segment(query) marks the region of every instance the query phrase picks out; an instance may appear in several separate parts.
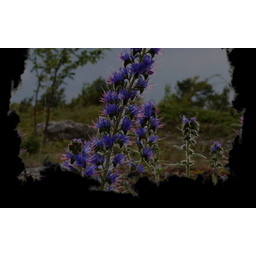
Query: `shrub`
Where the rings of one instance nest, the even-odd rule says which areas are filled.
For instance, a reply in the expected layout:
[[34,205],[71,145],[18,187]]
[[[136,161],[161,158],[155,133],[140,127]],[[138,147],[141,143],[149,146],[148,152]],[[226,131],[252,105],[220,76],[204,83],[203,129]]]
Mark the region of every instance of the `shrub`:
[[38,136],[35,135],[33,131],[30,136],[28,136],[26,140],[22,141],[21,146],[21,148],[27,148],[27,153],[28,151],[29,155],[38,153],[40,148],[40,141],[38,137]]

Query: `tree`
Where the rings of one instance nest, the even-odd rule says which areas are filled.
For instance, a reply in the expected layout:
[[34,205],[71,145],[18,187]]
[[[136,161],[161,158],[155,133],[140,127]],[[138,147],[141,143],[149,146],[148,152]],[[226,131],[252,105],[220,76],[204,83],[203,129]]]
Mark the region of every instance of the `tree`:
[[214,95],[210,95],[207,100],[207,103],[208,109],[212,109],[220,111],[228,111],[231,106],[231,104],[229,102],[229,97],[228,95],[230,91],[230,88],[226,87],[223,88],[223,93],[221,94],[215,93]]
[[[46,145],[47,129],[49,123],[50,111],[52,104],[54,94],[56,93],[59,87],[63,84],[68,84],[64,81],[67,77],[74,80],[73,76],[76,74],[71,71],[79,66],[84,66],[88,61],[94,64],[100,59],[104,57],[101,56],[104,55],[103,50],[105,49],[101,49],[93,50],[88,55],[87,50],[82,51],[80,55],[76,53],[80,48],[70,49],[65,48],[59,50],[55,48],[46,48],[44,49],[37,49],[36,54],[41,55],[42,57],[42,61],[44,65],[40,65],[38,63],[34,63],[34,65],[38,65],[38,69],[42,69],[44,72],[47,79],[51,84],[49,91],[49,96],[47,104],[47,111],[46,122],[45,127],[43,132],[44,136],[44,146]],[[76,60],[74,61],[71,60],[71,57],[76,57]]]
[[34,96],[33,96],[29,98],[26,97],[21,101],[19,105],[20,109],[22,112],[26,112],[28,109],[32,107],[32,101]]
[[[61,88],[60,90],[56,90],[55,94],[53,95],[52,100],[51,107],[56,109],[57,108],[64,104],[66,104],[65,95],[65,88]],[[50,92],[49,90],[43,94],[38,102],[39,103],[43,106],[45,105],[45,100],[47,105],[48,105],[49,98]],[[46,97],[46,101],[45,98],[45,96]]]
[[[28,59],[32,61],[34,65],[31,71],[32,73],[35,69],[36,73],[36,76],[38,79],[36,83],[37,83],[37,88],[38,89],[34,90],[35,94],[36,98],[35,96],[34,114],[34,130],[35,136],[37,133],[36,127],[37,123],[36,121],[37,103],[37,99],[40,87],[44,89],[46,87],[42,83],[46,81],[47,80],[47,76],[45,75],[45,71],[43,66],[37,63],[37,58],[39,57],[43,58],[43,49],[34,49],[33,53],[31,56],[30,53]],[[42,69],[42,71],[39,75],[39,69]],[[33,58],[31,57],[34,56]]]
[[171,83],[167,84],[166,84],[165,88],[165,92],[163,100],[161,103],[165,104],[172,103],[176,103],[178,99],[177,95],[174,93],[171,94]]

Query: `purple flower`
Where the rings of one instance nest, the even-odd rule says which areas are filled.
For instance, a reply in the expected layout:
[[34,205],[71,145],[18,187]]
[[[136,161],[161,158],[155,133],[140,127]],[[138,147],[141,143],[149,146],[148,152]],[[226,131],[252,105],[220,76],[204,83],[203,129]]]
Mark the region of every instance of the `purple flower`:
[[151,117],[151,123],[150,130],[151,128],[154,132],[157,128],[158,130],[159,124],[159,120],[155,117]]
[[143,89],[146,89],[148,85],[148,80],[145,81],[141,78],[143,77],[140,77],[137,82],[133,85],[133,88],[136,88],[141,90],[141,94],[143,91]]
[[123,50],[120,55],[119,58],[119,60],[126,61],[124,60],[129,60],[130,59],[130,55],[128,54],[127,50]]
[[96,165],[92,164],[94,165],[87,166],[86,170],[82,173],[87,176],[91,176],[95,174],[95,171]]
[[185,123],[185,124],[189,122],[185,115],[183,115],[183,123]]
[[108,103],[107,105],[107,109],[104,105],[103,108],[104,108],[103,113],[106,115],[110,115],[115,113],[118,109],[117,110],[117,105],[115,103],[113,104]]
[[128,115],[130,115],[131,119],[133,119],[133,117],[138,115],[139,111],[137,104],[133,104],[135,105],[129,105],[128,108],[127,108],[125,113]]
[[97,151],[101,149],[103,149],[103,142],[97,138],[97,137],[96,135],[93,139],[92,144],[95,148]]
[[109,89],[109,91],[104,93],[102,96],[103,96],[100,100],[100,102],[105,103],[119,103],[119,101],[120,101],[118,97],[117,92],[111,92]]
[[243,124],[244,118],[242,115],[239,119],[240,119],[239,123],[242,124]]
[[96,124],[95,127],[99,129],[100,129],[100,133],[106,131],[109,133],[110,131],[110,123],[108,119],[100,117],[98,121],[98,117],[96,120]]
[[139,137],[140,137],[141,140],[141,137],[145,134],[146,130],[146,126],[145,128],[140,128],[142,127],[138,128],[135,130],[135,134]]
[[108,191],[108,192],[112,190],[113,188],[114,187],[110,186],[107,191]]
[[151,135],[147,140],[147,141],[152,143],[156,143],[158,136],[157,135],[153,136],[155,135]]
[[212,151],[216,151],[216,149],[221,147],[221,144],[218,142],[214,142],[214,143],[211,148]]
[[91,157],[90,162],[92,164],[97,164],[99,161],[99,157],[97,153],[93,153],[95,154]]
[[75,168],[74,167],[70,165],[68,160],[67,159],[63,165],[65,167],[66,167],[71,171],[75,170]]
[[117,178],[118,171],[116,172],[111,176],[111,172],[113,171],[110,171],[107,175],[106,179],[108,183],[109,181],[110,185],[112,182],[114,184],[116,182]]
[[67,159],[71,159],[73,156],[73,154],[72,154],[65,149],[63,150],[65,150]]
[[118,95],[118,96],[120,100],[123,100],[121,101],[127,100],[133,97],[134,95],[134,91],[131,90],[128,94],[128,90],[126,89],[122,90],[121,88]]
[[148,151],[146,146],[145,148],[144,146],[143,151],[142,153],[145,158],[148,159],[153,155],[152,148],[149,148]]
[[119,164],[120,165],[124,163],[125,156],[124,155],[120,153],[120,154],[115,155],[113,160],[114,164],[114,168],[115,167]]
[[128,165],[130,168],[135,170],[136,168],[135,164],[133,159],[130,159]]
[[131,72],[133,75],[140,74],[144,73],[146,70],[145,64],[140,62],[141,63],[132,63],[131,66]]
[[138,163],[136,171],[138,173],[142,173],[144,169],[144,165],[139,165]]
[[90,142],[88,141],[87,143],[85,139],[84,143],[85,145],[82,151],[83,154],[88,155],[91,151]]
[[115,138],[110,136],[104,135],[101,137],[101,139],[105,145],[107,149],[108,148],[114,143]]
[[122,68],[120,67],[118,72],[116,71],[114,71],[112,75],[108,78],[107,83],[110,84],[114,84],[124,80],[129,71],[129,68]]
[[[141,107],[144,112],[143,114],[145,115],[143,116],[149,119],[151,117],[153,106],[154,108],[154,104],[151,99],[149,102],[144,103]],[[154,113],[156,112],[154,111],[153,111]]]
[[129,137],[122,134],[117,133],[114,137],[115,137],[115,142],[119,143],[117,142],[121,141],[120,142],[125,144],[129,143]]
[[191,123],[195,121],[195,117],[192,117],[190,120]]
[[126,118],[123,118],[122,127],[122,129],[126,131],[127,132],[131,129],[133,124],[131,120],[130,121],[128,117],[124,117]]
[[154,62],[154,61],[149,55],[145,55],[143,60],[143,64],[144,64],[146,69],[148,69],[148,73],[150,74],[154,74],[153,73],[151,70],[152,66]]
[[83,168],[87,162],[88,160],[88,155],[83,156],[82,152],[81,154],[80,152],[79,154],[74,156],[75,160],[76,160],[75,163],[77,165]]

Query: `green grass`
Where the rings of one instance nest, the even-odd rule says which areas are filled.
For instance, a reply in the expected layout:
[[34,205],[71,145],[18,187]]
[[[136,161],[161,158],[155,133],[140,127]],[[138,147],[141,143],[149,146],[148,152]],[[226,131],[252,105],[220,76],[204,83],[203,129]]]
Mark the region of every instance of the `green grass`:
[[[163,152],[160,159],[168,161],[173,164],[185,159],[185,153],[173,147],[174,141],[180,141],[178,145],[182,145],[181,137],[182,135],[181,131],[177,129],[177,126],[181,128],[182,122],[179,116],[184,114],[189,118],[195,116],[200,125],[200,135],[195,139],[197,143],[192,149],[197,153],[204,155],[209,159],[209,150],[211,141],[219,141],[223,143],[227,140],[232,140],[235,138],[236,134],[230,124],[237,123],[241,115],[235,112],[233,117],[229,112],[207,111],[203,109],[193,109],[175,108],[165,106],[159,110],[161,111],[157,117],[163,117],[161,123],[167,123],[164,127],[158,131],[157,135],[161,138],[167,137],[167,138],[158,142],[160,148]],[[47,160],[57,163],[61,163],[60,157],[60,153],[65,153],[64,148],[67,148],[69,141],[66,140],[57,142],[48,142],[45,148],[41,145],[42,136],[37,135],[40,142],[40,150],[35,154],[30,155],[26,152],[21,155],[22,158],[27,168],[39,166],[47,156],[51,157]],[[58,121],[71,119],[75,122],[84,123],[91,125],[91,120],[96,121],[99,115],[98,110],[103,111],[103,105],[98,106],[92,106],[73,109],[66,107],[51,110],[50,121]],[[24,143],[33,132],[34,129],[33,108],[31,108],[26,111],[19,113],[21,122],[18,124],[18,128],[23,133],[27,134],[22,142],[21,148],[26,143]],[[194,157],[195,163],[190,169],[195,170],[203,166],[207,166],[209,163],[201,158]],[[43,109],[37,112],[37,123],[40,123],[46,120],[46,112],[44,117]],[[18,104],[12,104],[11,109],[13,109],[16,105],[16,110],[18,110]],[[131,155],[136,161],[139,156],[136,154]],[[137,149],[135,144],[133,149]],[[223,148],[227,150],[229,148]]]

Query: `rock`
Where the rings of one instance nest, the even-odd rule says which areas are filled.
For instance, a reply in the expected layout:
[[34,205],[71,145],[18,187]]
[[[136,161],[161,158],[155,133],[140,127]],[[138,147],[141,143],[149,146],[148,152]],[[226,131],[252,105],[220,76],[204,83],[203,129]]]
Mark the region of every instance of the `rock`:
[[[65,139],[70,140],[75,138],[78,139],[80,138],[82,141],[86,140],[90,140],[89,136],[88,137],[87,132],[90,136],[90,137],[94,137],[97,133],[97,129],[92,127],[92,126],[82,123],[76,123],[72,120],[64,120],[59,122],[53,121],[49,122],[49,124],[47,128],[49,140],[53,141],[57,140],[56,141]],[[42,129],[44,129],[45,125],[45,123],[41,123],[37,124],[37,131],[42,134]]]

